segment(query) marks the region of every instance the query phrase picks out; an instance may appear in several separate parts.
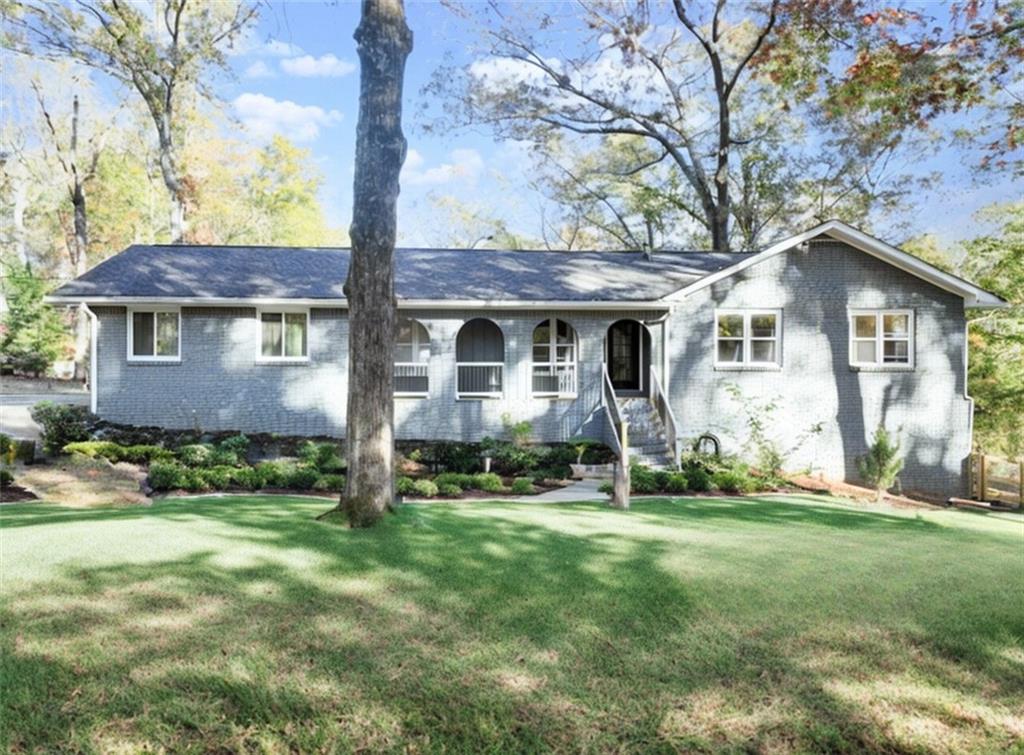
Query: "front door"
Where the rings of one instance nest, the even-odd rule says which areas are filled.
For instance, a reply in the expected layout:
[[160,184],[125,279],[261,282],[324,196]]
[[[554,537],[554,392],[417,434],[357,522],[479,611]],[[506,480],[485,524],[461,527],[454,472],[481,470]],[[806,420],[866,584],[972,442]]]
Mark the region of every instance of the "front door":
[[640,391],[642,387],[641,380],[641,348],[642,340],[639,322],[632,320],[621,320],[609,327],[607,342],[607,357],[608,371],[613,388],[617,391]]

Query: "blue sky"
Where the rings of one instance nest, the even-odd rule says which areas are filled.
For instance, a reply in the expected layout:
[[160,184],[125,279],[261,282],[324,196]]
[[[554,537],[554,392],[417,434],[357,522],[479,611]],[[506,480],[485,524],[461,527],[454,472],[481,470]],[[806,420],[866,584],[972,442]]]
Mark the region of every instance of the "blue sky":
[[[328,4],[307,2],[265,5],[257,31],[241,43],[230,61],[237,80],[225,81],[220,91],[234,113],[258,139],[278,130],[312,151],[326,179],[322,199],[331,223],[345,228],[349,224],[358,102],[359,70],[353,34],[359,19],[359,3]],[[527,162],[517,144],[501,144],[481,133],[464,133],[441,136],[425,134],[416,119],[421,90],[435,69],[446,61],[469,62],[467,45],[458,42],[459,30],[451,14],[436,3],[408,3],[408,21],[416,39],[406,70],[404,127],[410,150],[403,176],[400,204],[400,231],[402,243],[431,245],[444,235],[437,231],[430,195],[448,195],[522,224],[522,231],[535,235],[537,199],[525,187]]]
[[[332,224],[347,227],[350,218],[352,173],[358,101],[358,61],[352,35],[359,21],[359,3],[289,2],[265,6],[258,27],[230,60],[238,80],[225,83],[222,95],[257,138],[279,129],[312,151],[326,178],[322,198]],[[436,3],[412,2],[407,4],[409,24],[415,34],[415,45],[407,65],[405,89],[405,128],[410,150],[400,201],[400,242],[427,245],[439,242],[431,196],[449,195],[509,221],[514,230],[537,237],[539,197],[527,187],[529,162],[518,144],[497,142],[481,132],[464,132],[442,136],[425,134],[417,121],[422,87],[440,64],[471,62],[471,49],[464,30],[450,12]],[[1019,195],[1020,189],[1008,176],[990,175],[978,181],[966,167],[958,153],[946,150],[918,168],[923,172],[939,170],[945,175],[942,184],[907,217],[911,233],[935,233],[946,244],[975,234],[974,213],[981,207]]]
[[[228,113],[243,125],[249,139],[260,143],[278,131],[309,150],[325,179],[321,199],[331,225],[344,228],[349,226],[358,101],[359,70],[353,33],[359,21],[359,2],[274,2],[262,5],[259,23],[237,44],[228,60],[233,76],[220,76],[214,83]],[[531,238],[539,238],[541,196],[528,187],[530,162],[524,146],[511,142],[499,142],[479,130],[442,135],[425,133],[418,118],[423,101],[422,89],[439,65],[472,63],[472,41],[461,21],[436,2],[407,2],[408,22],[416,40],[406,68],[404,126],[410,150],[403,176],[399,212],[399,240],[402,244],[427,246],[451,243],[430,197],[452,197],[489,215],[507,221],[512,231]],[[973,176],[957,150],[943,150],[916,168],[923,173],[940,170],[945,178],[939,187],[920,199],[905,218],[907,230],[876,226],[875,233],[897,244],[909,235],[935,233],[945,245],[979,234],[980,228],[971,216],[985,205],[1021,197],[1021,188],[1007,175]]]

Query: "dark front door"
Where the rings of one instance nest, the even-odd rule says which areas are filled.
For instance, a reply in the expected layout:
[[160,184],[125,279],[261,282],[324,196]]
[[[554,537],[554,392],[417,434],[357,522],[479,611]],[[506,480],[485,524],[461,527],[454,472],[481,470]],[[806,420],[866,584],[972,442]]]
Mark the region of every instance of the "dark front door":
[[608,330],[607,347],[608,351],[607,358],[608,370],[613,388],[618,391],[641,391],[641,335],[639,322],[631,320],[623,320],[615,323]]

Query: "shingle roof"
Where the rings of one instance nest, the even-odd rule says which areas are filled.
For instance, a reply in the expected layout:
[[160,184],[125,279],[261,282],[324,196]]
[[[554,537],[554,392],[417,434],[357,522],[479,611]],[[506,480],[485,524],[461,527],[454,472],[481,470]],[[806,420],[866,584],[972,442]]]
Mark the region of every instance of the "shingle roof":
[[[745,259],[749,254],[694,252],[654,253],[649,260],[642,253],[403,249],[396,249],[396,293],[399,299],[431,300],[646,301],[657,299],[701,278]],[[349,249],[320,248],[171,245],[134,245],[53,292],[56,297],[71,298],[117,297],[342,299],[349,259]]]

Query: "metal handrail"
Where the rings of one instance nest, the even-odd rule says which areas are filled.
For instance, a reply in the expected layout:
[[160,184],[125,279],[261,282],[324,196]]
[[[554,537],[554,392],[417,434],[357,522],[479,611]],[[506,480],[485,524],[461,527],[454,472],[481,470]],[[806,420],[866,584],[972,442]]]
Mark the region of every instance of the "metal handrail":
[[665,428],[667,439],[673,454],[673,465],[678,469],[681,455],[680,441],[677,422],[666,394],[661,385],[654,367],[652,365],[650,372],[651,397],[657,412]]
[[612,437],[614,445],[612,450],[628,465],[628,456],[627,423],[622,419],[616,399],[614,389],[610,379],[606,364],[602,364],[602,384],[601,401],[607,419],[613,430]]

